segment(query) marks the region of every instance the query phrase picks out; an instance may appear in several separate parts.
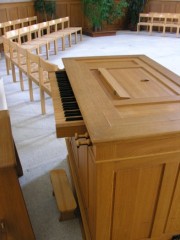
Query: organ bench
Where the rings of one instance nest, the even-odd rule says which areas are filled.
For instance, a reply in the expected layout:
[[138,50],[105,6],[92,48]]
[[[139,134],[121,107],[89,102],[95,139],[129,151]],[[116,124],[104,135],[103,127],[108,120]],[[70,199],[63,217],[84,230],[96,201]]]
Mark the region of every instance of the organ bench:
[[[57,137],[65,137],[68,151],[68,159],[72,176],[76,190],[86,237],[87,240],[163,240],[178,239],[180,232],[180,78],[170,71],[144,55],[91,57],[73,58],[63,58],[65,72],[58,72],[51,83],[56,127]],[[65,85],[57,77],[65,74],[70,86],[64,88],[64,92],[58,88]],[[72,103],[69,110],[65,107],[67,102]],[[71,114],[68,118],[67,113]]]

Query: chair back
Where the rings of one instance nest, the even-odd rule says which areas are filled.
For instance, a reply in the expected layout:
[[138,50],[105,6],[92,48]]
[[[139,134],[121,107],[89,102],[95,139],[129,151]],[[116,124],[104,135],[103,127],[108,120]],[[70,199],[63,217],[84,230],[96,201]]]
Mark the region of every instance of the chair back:
[[19,42],[19,30],[17,29],[13,30],[12,30],[5,33],[5,36],[10,39],[15,41]]
[[[28,70],[28,74],[31,75],[32,71],[31,65],[32,66],[33,64],[37,64],[39,66],[40,59],[40,56],[29,51],[27,51],[27,62]],[[39,82],[39,78],[38,76],[38,80]],[[38,66],[38,70],[39,68]]]
[[49,34],[50,32],[49,27],[49,23],[47,22],[41,22],[43,23],[39,23],[39,26],[40,36],[42,36],[46,34]]
[[9,22],[4,22],[4,34],[9,31],[13,30],[13,26],[12,21],[7,21]]
[[57,25],[56,20],[50,20],[49,22],[48,20],[49,30],[50,34],[52,32],[56,32],[57,30]]
[[16,19],[18,20],[14,20],[12,21],[13,29],[18,29],[22,27],[23,27],[23,23],[22,19]]
[[27,49],[23,48],[21,45],[17,45],[17,49],[18,59],[18,65],[20,69],[22,66],[22,65],[25,66],[25,64],[27,69]]
[[33,39],[31,38],[36,38],[40,37],[40,35],[39,24],[36,24],[29,26],[30,38],[31,41]]
[[37,16],[33,16],[28,18],[29,24],[30,25],[37,24]]
[[9,40],[10,55],[11,61],[14,61],[12,60],[17,59],[18,47],[18,43],[11,40]]
[[22,43],[22,39],[26,38],[26,41],[30,41],[31,37],[30,39],[30,33],[29,26],[25,26],[27,27],[23,27],[19,29],[19,43],[21,44]]
[[2,38],[4,50],[4,54],[7,55],[5,54],[10,54],[10,42],[9,44],[10,39],[9,39],[3,35]]
[[70,26],[70,21],[69,16],[62,18],[62,29],[67,28],[71,27]]

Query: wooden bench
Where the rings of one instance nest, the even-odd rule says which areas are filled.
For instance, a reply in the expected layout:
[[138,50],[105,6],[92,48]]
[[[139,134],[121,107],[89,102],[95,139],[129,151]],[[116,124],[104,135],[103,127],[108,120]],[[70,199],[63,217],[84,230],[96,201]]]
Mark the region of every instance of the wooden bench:
[[59,170],[53,170],[50,172],[50,176],[53,188],[53,190],[56,200],[58,208],[60,212],[60,216],[59,220],[61,221],[71,219],[75,217],[74,212],[77,207],[77,205],[70,186],[65,170],[61,169],[57,169]]
[[162,28],[162,31],[163,35],[165,35],[167,27],[168,28],[169,28],[171,33],[174,28],[176,31],[176,35],[178,38],[180,27],[180,14],[175,13],[156,13],[150,12],[152,13],[140,13],[139,17],[139,21],[137,25],[137,32],[139,32],[141,27],[142,26],[146,26],[149,31],[150,34],[152,34],[153,28],[156,27],[157,27],[159,32]]

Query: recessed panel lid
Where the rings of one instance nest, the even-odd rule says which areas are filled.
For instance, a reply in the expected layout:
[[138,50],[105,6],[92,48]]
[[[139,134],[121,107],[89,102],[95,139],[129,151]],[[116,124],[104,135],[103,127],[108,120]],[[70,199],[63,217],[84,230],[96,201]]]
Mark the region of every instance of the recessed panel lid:
[[152,136],[156,136],[162,134],[169,134],[173,132],[180,132],[180,81],[179,77],[147,57],[134,55],[136,56],[123,56],[72,58],[63,59],[64,65],[74,92],[84,120],[92,141],[95,142],[103,142]]

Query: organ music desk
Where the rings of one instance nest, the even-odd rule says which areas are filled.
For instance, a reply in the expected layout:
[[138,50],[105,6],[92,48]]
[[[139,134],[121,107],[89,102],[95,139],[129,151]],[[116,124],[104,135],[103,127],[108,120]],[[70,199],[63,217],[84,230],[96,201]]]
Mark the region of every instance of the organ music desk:
[[29,218],[23,197],[18,179],[16,165],[16,158],[14,146],[11,129],[9,114],[8,112],[2,80],[0,78],[0,240],[35,240],[35,238]]
[[[61,78],[54,76],[54,81],[51,82],[56,124],[57,137],[66,137],[69,164],[75,187],[81,212],[86,239],[97,240],[161,240],[180,239],[173,236],[180,234],[180,78],[170,71],[144,55],[128,56],[89,57],[75,58],[63,58],[65,71],[62,75],[67,75],[74,96],[59,97],[64,94],[58,91],[58,80],[61,89]],[[69,119],[64,116],[65,111],[61,106],[67,105],[65,100],[72,97],[72,101],[77,103],[79,113],[70,115]],[[65,87],[65,92],[69,91]],[[72,112],[77,110],[72,108]]]

